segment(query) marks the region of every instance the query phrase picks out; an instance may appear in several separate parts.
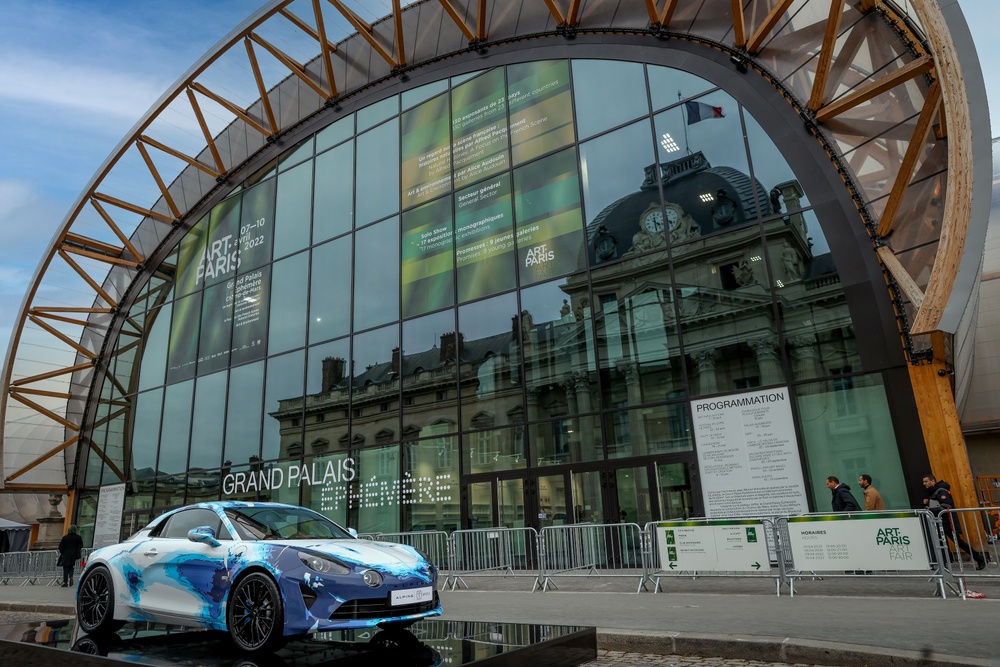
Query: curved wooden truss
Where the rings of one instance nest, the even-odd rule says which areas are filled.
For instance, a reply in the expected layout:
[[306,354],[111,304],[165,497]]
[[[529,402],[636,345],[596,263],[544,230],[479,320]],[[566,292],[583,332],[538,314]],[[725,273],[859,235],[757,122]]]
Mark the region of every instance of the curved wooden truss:
[[[880,219],[869,230],[883,264],[914,311],[908,334],[934,332],[950,294],[962,253],[970,209],[970,174],[961,167],[971,148],[967,105],[957,58],[938,6],[929,0],[914,0],[915,16],[907,16],[888,0],[622,0],[618,2],[545,1],[424,0],[405,7],[393,0],[391,14],[374,22],[364,19],[364,3],[354,0],[275,0],[254,15],[197,64],[143,118],[107,160],[77,202],[42,261],[15,326],[2,383],[10,399],[0,404],[0,428],[5,439],[0,487],[54,488],[51,479],[66,480],[60,454],[72,455],[80,437],[83,404],[95,381],[111,323],[132,280],[146,269],[147,258],[172,227],[192,223],[186,216],[232,173],[302,119],[373,83],[442,57],[531,34],[622,31],[655,39],[689,36],[732,51],[736,63],[764,72],[782,55],[800,57],[807,64],[788,80],[806,80],[795,103],[823,132],[846,119],[855,133],[884,129],[886,98],[901,90],[917,121],[890,128],[908,146],[901,156],[896,141],[873,141],[844,158],[858,182],[887,182]],[[929,135],[940,142],[947,133],[948,171],[939,242],[930,277],[912,276],[891,245],[889,236],[909,222],[903,214],[905,197],[927,152]],[[68,306],[42,289],[50,276],[69,277],[77,293]],[[885,47],[872,34],[873,26],[908,46],[900,57],[866,54]],[[424,25],[440,31],[436,54],[416,43]],[[142,323],[127,322],[120,332],[141,341]],[[235,87],[230,79],[235,61],[247,80]],[[122,396],[130,395],[111,372],[101,370]],[[863,63],[877,60],[889,65],[868,72]],[[302,108],[281,105],[291,91]],[[145,187],[130,189],[121,183],[139,179]],[[171,131],[179,125],[188,127],[186,135]],[[126,410],[127,398],[111,407]]]

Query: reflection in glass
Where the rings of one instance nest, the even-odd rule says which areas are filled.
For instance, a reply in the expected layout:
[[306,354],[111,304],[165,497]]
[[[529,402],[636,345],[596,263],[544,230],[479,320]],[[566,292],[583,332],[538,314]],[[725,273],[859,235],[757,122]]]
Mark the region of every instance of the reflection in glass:
[[[882,376],[878,374],[839,377],[798,387],[796,400],[807,468],[806,483],[811,486],[813,499],[830,499],[824,481],[833,469],[839,478],[849,483],[863,474],[870,474],[888,509],[909,509],[907,486],[900,463],[899,451]],[[820,508],[829,507],[820,501]]]
[[359,533],[386,532],[396,532],[400,530],[399,513],[399,494],[393,492],[396,481],[400,478],[399,445],[362,450],[357,453],[358,473],[357,479],[351,483],[350,492],[351,518],[350,525],[355,526]]
[[686,404],[672,404],[667,405],[617,411],[607,414],[606,419],[608,438],[608,458],[612,459],[639,456],[670,454],[693,451],[693,437]]
[[431,200],[451,189],[451,150],[449,96],[442,95],[402,114],[401,120],[401,196],[403,209]]
[[145,321],[148,333],[142,352],[138,388],[141,391],[163,384],[166,370],[171,317],[173,304],[169,303],[150,312]]
[[361,132],[385,120],[398,113],[398,107],[399,101],[397,96],[392,96],[365,107],[357,112],[357,131]]
[[455,242],[450,197],[444,197],[402,213],[401,264],[400,270],[401,276],[402,317],[410,317],[453,305],[455,301],[454,272],[454,248]]
[[471,529],[495,526],[494,520],[493,491],[493,482],[479,482],[466,485],[468,496],[467,521],[466,528]]
[[460,303],[511,289],[515,286],[514,265],[515,260],[510,176],[505,173],[456,192],[454,198],[456,215],[455,232],[458,296]]
[[573,522],[572,518],[568,518],[567,511],[567,493],[565,476],[561,474],[550,476],[541,476],[537,478],[538,500],[539,510],[538,521],[541,528],[558,525],[565,525]]
[[157,466],[158,473],[178,474],[186,471],[194,386],[194,380],[189,380],[166,388],[163,410],[162,430],[160,436],[160,448]]
[[358,231],[355,236],[354,317],[353,330],[358,331],[399,319],[399,218],[392,218]]
[[270,261],[274,237],[275,179],[269,180],[244,192],[242,196],[243,202],[240,221],[239,252],[239,263],[238,270],[240,274],[251,272]]
[[270,322],[267,333],[268,353],[273,354],[305,345],[307,292],[304,286],[308,283],[309,253],[300,253],[295,256],[273,263],[271,293],[274,297],[270,309]]
[[422,531],[433,530],[450,532],[460,528],[460,490],[458,448],[458,436],[439,436],[432,439],[403,444],[402,477],[400,481],[400,501],[403,514],[401,528],[405,531]]
[[197,292],[189,296],[179,299],[174,303],[173,314],[170,330],[170,338],[167,373],[167,383],[173,383],[194,377],[196,368],[197,352],[201,314],[202,292]]
[[[395,213],[400,209],[396,185],[399,181],[399,124],[398,119],[383,124],[372,130],[358,136],[356,142],[358,159],[355,169],[356,198],[355,219],[356,226],[360,226]],[[395,236],[388,236],[384,238],[395,238]]]
[[604,523],[601,471],[588,471],[580,473],[575,472],[571,473],[571,480],[573,500],[573,510],[570,520],[574,523]]
[[205,290],[202,304],[200,337],[198,350],[197,373],[201,375],[224,369],[229,365],[232,333],[235,279],[210,287]]
[[326,484],[300,485],[301,493],[301,505],[319,512],[342,527],[348,527],[348,492],[356,474],[354,459],[350,458],[346,452],[313,456],[307,456],[303,464],[310,470],[324,471],[322,479],[326,479],[326,471],[331,471],[332,475]]
[[452,309],[402,323],[402,353],[394,353],[393,362],[403,382],[403,440],[409,440],[434,434],[454,433],[458,428],[458,408],[457,371],[465,356],[465,342],[463,336],[455,333],[455,315]]
[[132,432],[130,452],[131,456],[130,466],[131,478],[150,478],[154,475],[160,430],[163,394],[163,389],[159,388],[151,391],[139,394],[136,402],[134,422]]
[[277,458],[286,458],[302,455],[302,397],[305,353],[303,349],[292,353],[268,359],[267,364],[262,457],[265,461]]
[[519,345],[520,331],[516,300],[512,293],[461,306],[458,313],[460,337],[464,340],[466,362],[460,365],[460,381],[462,389],[462,404],[463,426],[467,428],[482,428],[522,423],[525,419],[521,382],[520,353]]
[[692,495],[687,463],[658,464],[656,472],[660,503],[660,520],[679,519],[685,519],[694,516],[696,512]]
[[647,470],[644,466],[635,468],[620,468],[615,471],[618,508],[618,515],[615,521],[621,523],[634,523],[643,526],[652,520],[651,498]]
[[649,113],[646,95],[645,75],[642,64],[619,61],[591,60],[574,60],[572,64],[575,104],[579,136],[585,138]]
[[507,89],[512,156],[514,164],[519,164],[572,143],[574,139],[574,126],[571,104],[570,81],[568,62],[563,60],[515,64],[507,67]]
[[509,167],[504,68],[497,68],[452,89],[452,135],[453,177],[456,188],[503,170]]
[[351,323],[350,319],[351,263],[351,237],[343,237],[334,241],[315,247],[312,251],[309,321],[309,342],[316,342],[346,335],[350,332]]
[[770,212],[775,213],[786,211],[792,211],[809,206],[809,201],[790,166],[779,149],[751,115],[744,110],[747,135],[755,178],[768,189],[768,195],[772,205]]
[[[322,455],[328,452],[349,447],[349,415],[350,384],[348,380],[347,361],[350,357],[350,340],[346,338],[309,348],[306,375],[306,396],[304,400],[306,410],[303,455]],[[290,399],[287,406],[291,408],[295,405]]]
[[221,461],[227,388],[227,375],[225,371],[200,377],[196,381],[194,411],[192,420],[195,426],[192,431],[189,469],[207,469],[219,467]]
[[659,193],[655,182],[645,183],[646,169],[655,161],[655,153],[652,146],[651,128],[648,119],[638,122],[580,145],[581,175],[588,226],[594,224],[596,218],[602,218],[596,224],[606,224],[602,213],[623,197],[642,190],[643,195],[633,206],[629,232],[644,230],[662,236],[663,229],[662,220],[659,227],[646,230],[640,217],[647,205],[652,204],[658,209],[660,202]]
[[693,74],[672,68],[652,65],[646,65],[653,110],[676,104],[680,101],[714,88],[715,85]]
[[463,450],[463,469],[467,474],[490,473],[527,468],[524,425],[512,427],[477,431],[465,434],[465,446]]
[[[189,504],[219,500],[222,483],[222,476],[218,469],[206,470],[193,469],[188,472],[185,500]],[[216,452],[221,454],[221,437],[216,446]]]
[[351,137],[354,133],[354,115],[350,114],[334,122],[319,132],[316,136],[316,150],[317,154],[321,153],[327,149],[340,143]]
[[401,101],[401,105],[404,110],[408,109],[447,90],[448,86],[448,79],[443,79],[401,93],[400,97]]
[[399,374],[393,370],[393,359],[398,360],[399,349],[398,326],[393,325],[354,336],[353,344],[351,414],[352,445],[359,446],[387,441],[399,441]]
[[265,357],[266,330],[270,303],[270,283],[271,265],[266,265],[239,276],[236,280],[234,291],[234,312],[233,338],[231,358],[234,365]]
[[252,364],[233,368],[230,373],[229,392],[227,407],[227,419],[224,455],[226,465],[239,464],[259,460],[264,362],[257,362]]
[[318,156],[315,161],[315,190],[313,206],[313,243],[318,243],[324,240],[349,232],[353,226],[354,163],[353,142],[349,142]]
[[[529,438],[534,466],[545,466],[599,460],[603,458],[601,429],[599,419],[591,416],[567,416],[553,421],[529,424]],[[528,397],[529,414],[533,407],[531,393]]]
[[277,179],[277,186],[273,253],[276,258],[284,256],[306,247],[310,241],[313,165],[311,161],[280,174]]

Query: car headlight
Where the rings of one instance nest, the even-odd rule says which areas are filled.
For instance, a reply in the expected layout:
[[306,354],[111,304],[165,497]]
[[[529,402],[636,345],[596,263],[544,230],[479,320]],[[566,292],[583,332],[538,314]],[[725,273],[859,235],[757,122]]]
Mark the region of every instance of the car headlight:
[[352,569],[345,565],[324,555],[307,551],[300,551],[296,553],[301,562],[309,568],[319,573],[337,575],[345,575],[350,573]]

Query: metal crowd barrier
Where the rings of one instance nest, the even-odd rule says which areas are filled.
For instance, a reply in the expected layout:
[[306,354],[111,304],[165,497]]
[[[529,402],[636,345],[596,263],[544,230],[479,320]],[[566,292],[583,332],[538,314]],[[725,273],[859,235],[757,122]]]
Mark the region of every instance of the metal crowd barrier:
[[545,527],[540,531],[539,550],[541,561],[541,587],[544,592],[550,587],[558,588],[552,580],[556,577],[574,577],[609,576],[638,578],[640,590],[644,589],[647,578],[647,571],[644,550],[643,531],[637,523],[616,524],[575,524]]
[[[968,596],[969,590],[966,585],[969,580],[1000,579],[1000,553],[997,548],[1000,537],[1000,507],[983,507],[981,508],[963,508],[943,510],[937,517],[941,533],[942,550],[947,556],[946,568],[957,583],[959,595],[964,599]],[[960,546],[963,542],[975,555],[970,554]]]
[[484,528],[453,531],[449,539],[449,570],[445,585],[454,590],[460,584],[468,588],[464,578],[472,576],[511,576],[534,577],[536,588],[541,582],[541,569],[539,563],[539,536],[535,528]]
[[414,532],[378,533],[371,538],[377,541],[402,543],[411,546],[425,554],[433,565],[443,574],[448,569],[449,561],[449,535],[443,531],[420,531]]

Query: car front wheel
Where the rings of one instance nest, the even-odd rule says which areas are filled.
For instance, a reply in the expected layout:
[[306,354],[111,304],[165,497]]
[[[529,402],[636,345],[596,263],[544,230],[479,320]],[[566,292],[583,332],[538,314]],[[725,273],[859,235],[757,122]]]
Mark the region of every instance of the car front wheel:
[[274,581],[268,575],[255,571],[240,579],[232,591],[227,609],[227,626],[233,641],[240,650],[248,653],[274,651],[286,642],[283,633],[283,609],[280,593]]
[[92,634],[110,633],[120,628],[124,622],[114,620],[114,593],[113,584],[110,572],[104,566],[95,566],[87,572],[79,585],[76,604],[78,624],[85,633]]

